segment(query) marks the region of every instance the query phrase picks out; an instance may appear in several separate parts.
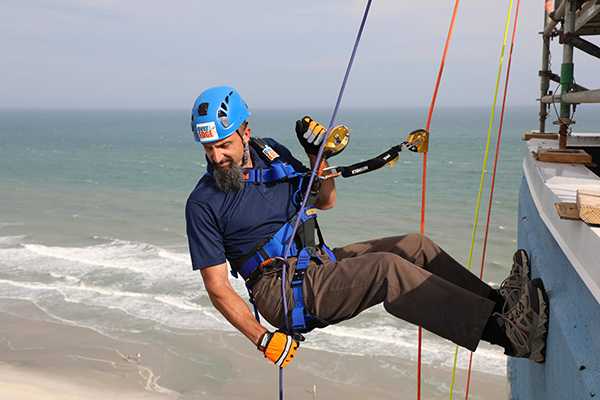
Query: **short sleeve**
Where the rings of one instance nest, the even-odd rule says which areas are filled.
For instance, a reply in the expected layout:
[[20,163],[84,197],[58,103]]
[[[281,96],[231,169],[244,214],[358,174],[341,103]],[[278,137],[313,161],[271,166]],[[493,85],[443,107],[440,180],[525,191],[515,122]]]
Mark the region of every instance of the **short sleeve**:
[[203,205],[189,199],[186,205],[186,227],[193,270],[201,269],[225,263],[226,259],[223,241],[218,224],[217,219],[212,210],[207,205]]

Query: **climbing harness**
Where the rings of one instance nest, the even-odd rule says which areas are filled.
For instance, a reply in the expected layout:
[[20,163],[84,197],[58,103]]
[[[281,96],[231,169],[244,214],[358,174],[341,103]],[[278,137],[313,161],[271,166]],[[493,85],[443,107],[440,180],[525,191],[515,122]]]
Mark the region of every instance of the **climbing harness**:
[[[287,245],[291,246],[291,255],[298,257],[295,274],[292,283],[295,305],[292,311],[292,329],[298,332],[305,333],[316,327],[327,326],[326,322],[309,314],[306,310],[302,295],[302,284],[304,273],[309,262],[313,259],[322,264],[323,260],[319,257],[318,250],[324,251],[329,257],[329,261],[335,261],[333,254],[324,243],[322,234],[316,220],[316,209],[314,205],[317,197],[315,193],[309,192],[310,204],[291,218],[271,237],[260,241],[246,256],[230,261],[232,275],[237,278],[239,274],[245,281],[251,302],[254,306],[255,315],[258,320],[258,312],[255,305],[252,290],[253,285],[266,275],[280,271],[284,260],[283,256]],[[280,181],[295,179],[299,181],[297,194],[302,189],[305,173],[298,172],[290,165],[279,161],[279,154],[263,140],[252,136],[250,144],[264,161],[268,164],[270,168],[253,168],[244,172],[244,181],[259,185]],[[301,228],[294,233],[294,227],[298,221]],[[319,239],[319,243],[315,244],[315,231]]]

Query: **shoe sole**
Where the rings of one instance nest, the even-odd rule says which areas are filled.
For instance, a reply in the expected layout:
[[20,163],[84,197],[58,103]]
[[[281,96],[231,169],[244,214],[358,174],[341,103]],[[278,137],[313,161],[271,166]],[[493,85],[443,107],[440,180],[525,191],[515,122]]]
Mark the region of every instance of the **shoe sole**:
[[549,322],[549,301],[543,282],[539,277],[530,281],[530,284],[537,289],[534,291],[530,292],[532,307],[535,303],[537,307],[538,320],[533,341],[530,346],[532,350],[528,358],[538,363],[544,363],[546,354],[546,340],[548,332]]
[[522,275],[526,275],[529,282],[531,279],[531,271],[530,262],[528,258],[527,252],[523,249],[519,249],[513,256],[513,262],[514,264],[522,266]]

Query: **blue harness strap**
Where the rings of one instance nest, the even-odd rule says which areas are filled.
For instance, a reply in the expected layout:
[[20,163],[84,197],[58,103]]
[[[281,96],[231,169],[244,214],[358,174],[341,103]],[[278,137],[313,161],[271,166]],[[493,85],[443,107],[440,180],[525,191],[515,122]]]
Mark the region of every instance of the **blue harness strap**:
[[306,310],[306,306],[303,297],[303,281],[306,269],[311,259],[311,255],[309,253],[309,249],[310,249],[313,254],[316,253],[315,248],[303,248],[299,253],[295,270],[291,285],[293,291],[294,303],[294,307],[291,312],[292,320],[292,329],[300,331],[306,331],[306,324],[314,321],[311,315]]
[[[303,282],[307,267],[311,259],[315,259],[319,265],[324,263],[314,247],[305,247],[299,252],[295,270],[291,285],[293,291],[294,303],[294,307],[291,312],[292,320],[292,329],[303,333],[308,332],[315,327],[306,327],[318,322],[307,310],[303,297]],[[329,255],[331,261],[336,261],[332,251],[325,246],[322,246],[323,250]]]
[[[306,270],[311,260],[315,260],[319,265],[324,263],[315,247],[303,247],[298,251],[299,244],[292,240],[293,227],[297,217],[301,218],[301,225],[316,218],[317,214],[314,205],[305,208],[301,215],[297,215],[283,225],[269,241],[256,251],[237,269],[232,267],[232,273],[236,278],[239,273],[247,283],[252,273],[267,259],[277,257],[282,257],[288,243],[292,242],[290,248],[290,256],[297,256],[297,262],[291,285],[294,301],[294,307],[291,311],[292,329],[302,333],[308,332],[322,321],[318,320],[307,311],[303,296],[303,281]],[[336,261],[333,252],[322,243],[317,246],[328,254],[330,261]],[[253,293],[249,290],[251,297]]]
[[[303,173],[296,172],[292,166],[281,162],[274,162],[270,168],[264,168],[248,169],[244,170],[244,181],[259,185],[260,184],[290,179],[303,176],[305,174]],[[208,171],[205,175],[211,175]]]
[[[257,251],[240,267],[236,269],[232,268],[232,274],[237,277],[238,272],[244,280],[247,280],[251,273],[264,261],[270,258],[283,256],[286,247],[292,240],[290,252],[291,256],[297,256],[297,244],[293,242],[291,237],[296,219],[299,215],[297,214],[287,222],[276,232],[274,236]],[[307,207],[300,217],[302,223],[314,218],[317,216],[315,207]]]
[[304,174],[296,172],[294,168],[290,165],[279,162],[275,162],[271,164],[271,168],[261,169],[263,168],[251,169],[244,172],[244,181],[259,184],[272,182],[301,176]]

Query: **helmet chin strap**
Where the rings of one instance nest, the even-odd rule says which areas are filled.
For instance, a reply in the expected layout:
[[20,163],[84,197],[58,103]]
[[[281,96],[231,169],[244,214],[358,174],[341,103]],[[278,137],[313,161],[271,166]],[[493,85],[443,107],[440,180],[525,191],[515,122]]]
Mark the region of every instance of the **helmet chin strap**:
[[244,145],[244,152],[242,162],[242,167],[243,167],[248,163],[249,157],[249,145],[247,141]]

